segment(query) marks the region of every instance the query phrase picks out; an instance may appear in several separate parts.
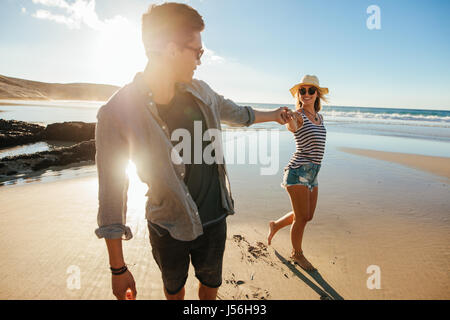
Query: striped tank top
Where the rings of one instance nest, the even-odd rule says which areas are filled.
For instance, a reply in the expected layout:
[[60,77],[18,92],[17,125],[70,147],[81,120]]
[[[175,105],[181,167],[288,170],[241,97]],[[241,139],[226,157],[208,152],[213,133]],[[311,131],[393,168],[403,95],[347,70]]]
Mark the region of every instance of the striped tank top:
[[311,162],[315,164],[321,164],[323,157],[325,148],[326,136],[326,131],[322,115],[318,115],[321,121],[321,125],[317,125],[310,121],[308,117],[304,113],[303,108],[301,113],[303,120],[303,126],[298,130],[294,134],[296,146],[296,150],[285,169],[290,168],[297,168],[304,164],[310,163]]

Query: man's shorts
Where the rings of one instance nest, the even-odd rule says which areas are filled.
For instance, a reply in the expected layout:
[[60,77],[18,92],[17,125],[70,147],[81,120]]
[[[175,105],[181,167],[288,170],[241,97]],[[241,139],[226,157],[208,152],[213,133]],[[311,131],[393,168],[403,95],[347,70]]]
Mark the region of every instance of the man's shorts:
[[321,164],[308,163],[300,165],[298,168],[289,168],[285,169],[283,179],[281,186],[286,188],[288,186],[298,185],[302,185],[306,186],[311,190],[318,185],[318,181],[317,177],[320,170]]
[[188,276],[189,265],[191,259],[195,270],[195,275],[202,284],[211,288],[217,288],[221,286],[222,282],[222,270],[223,258],[225,247],[227,228],[226,219],[223,220],[211,226],[204,228],[204,233],[196,239],[192,241],[182,241],[172,238],[168,231],[148,221],[149,233],[153,256],[161,271],[164,286],[167,292],[172,295],[178,293],[184,286]]

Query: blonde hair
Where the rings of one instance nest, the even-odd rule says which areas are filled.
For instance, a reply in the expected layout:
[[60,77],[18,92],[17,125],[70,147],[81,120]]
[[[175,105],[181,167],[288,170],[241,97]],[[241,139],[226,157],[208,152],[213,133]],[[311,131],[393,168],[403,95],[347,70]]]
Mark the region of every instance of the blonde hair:
[[[320,91],[316,86],[317,97],[314,103],[314,108],[316,112],[317,112],[321,111],[322,107],[322,101],[324,102],[328,102],[327,98],[323,95],[322,95]],[[299,92],[301,87],[300,86],[295,96],[296,101],[295,105],[297,110],[302,108],[303,106],[301,105],[303,105],[300,99],[300,94]]]

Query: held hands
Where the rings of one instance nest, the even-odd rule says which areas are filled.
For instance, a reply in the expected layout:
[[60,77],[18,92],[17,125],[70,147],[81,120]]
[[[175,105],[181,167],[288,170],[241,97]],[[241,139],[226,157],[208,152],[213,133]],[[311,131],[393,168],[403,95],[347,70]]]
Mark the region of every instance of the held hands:
[[296,127],[297,121],[297,120],[301,120],[301,118],[297,112],[291,110],[287,107],[281,107],[274,110],[275,117],[275,121],[282,125],[289,125],[292,127]]
[[291,110],[287,107],[281,107],[275,110],[274,111],[275,117],[275,121],[282,125],[286,125],[288,130],[294,132],[297,130],[298,126],[298,121],[302,119],[301,118],[297,112]]
[[297,111],[291,111],[290,108],[287,112],[287,115],[289,120],[287,121],[286,126],[289,131],[294,132],[298,130],[301,127],[303,120],[302,118]]
[[281,107],[274,110],[275,119],[274,117],[274,120],[280,124],[283,125],[287,123],[290,119],[290,117],[289,113],[292,113],[288,107]]
[[258,110],[254,109],[255,115],[255,119],[254,123],[257,123],[274,121],[282,125],[284,125],[288,123],[291,119],[292,111],[287,107],[281,107],[279,108],[273,109],[268,111],[266,110]]

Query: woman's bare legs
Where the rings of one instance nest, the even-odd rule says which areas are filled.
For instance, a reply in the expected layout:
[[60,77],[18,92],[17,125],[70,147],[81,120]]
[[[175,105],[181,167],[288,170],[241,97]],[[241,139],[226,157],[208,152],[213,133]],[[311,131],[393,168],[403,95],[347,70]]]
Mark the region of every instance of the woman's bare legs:
[[294,214],[293,224],[291,226],[291,241],[294,251],[302,251],[302,240],[305,227],[309,217],[310,211],[310,194],[308,187],[301,185],[296,185],[292,186],[288,186],[287,190],[289,194]]
[[269,225],[268,244],[269,245],[271,245],[271,241],[274,235],[281,229],[287,226],[292,224],[295,218],[294,212],[292,211],[275,221],[270,221]]
[[268,244],[270,245],[272,239],[276,232],[286,226],[291,225],[291,241],[293,248],[293,258],[300,266],[306,270],[313,270],[314,268],[308,260],[304,256],[302,253],[302,241],[304,232],[307,222],[311,221],[314,215],[318,196],[318,187],[314,187],[311,192],[306,186],[297,185],[286,187],[290,196],[292,206],[294,211],[288,213],[276,221],[271,221],[269,225]]
[[310,193],[310,211],[309,220],[307,221],[311,221],[313,218],[315,211],[317,203],[318,197],[318,186],[317,186],[313,188],[313,189]]

